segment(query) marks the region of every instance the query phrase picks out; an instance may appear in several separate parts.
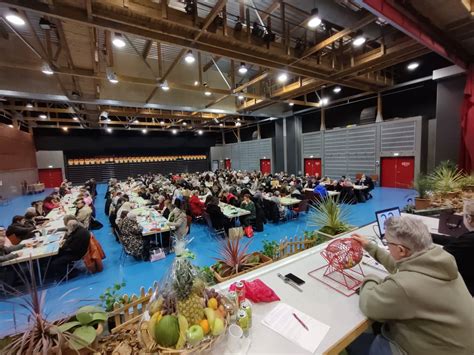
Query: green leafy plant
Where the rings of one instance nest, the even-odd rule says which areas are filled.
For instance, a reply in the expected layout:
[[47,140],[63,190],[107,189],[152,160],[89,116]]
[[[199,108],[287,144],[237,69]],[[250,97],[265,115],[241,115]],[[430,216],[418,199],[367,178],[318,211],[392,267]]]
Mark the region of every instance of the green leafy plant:
[[341,205],[337,200],[327,196],[326,198],[322,199],[320,203],[315,206],[311,206],[311,213],[309,219],[309,225],[319,227],[321,232],[331,235],[335,235],[349,230],[350,226],[347,222],[350,215],[350,212],[346,205]]
[[263,243],[263,248],[261,252],[262,254],[274,259],[279,248],[279,244],[275,241],[271,241],[265,240],[261,243]]
[[60,333],[69,332],[74,336],[68,340],[69,347],[74,350],[79,350],[89,346],[95,341],[97,334],[96,327],[107,320],[107,313],[101,308],[93,306],[84,306],[77,311],[73,320],[62,324],[57,327]]
[[434,191],[442,194],[457,191],[461,186],[464,176],[463,172],[459,170],[455,164],[449,161],[444,161],[439,164],[428,177],[434,189]]
[[205,266],[203,267],[199,267],[199,272],[200,270],[201,277],[205,282],[208,286],[215,285],[216,283],[215,277],[213,272],[209,266]]
[[432,180],[427,176],[422,173],[419,173],[414,182],[414,187],[416,191],[417,191],[420,199],[425,199],[429,197],[429,192],[432,188]]
[[316,243],[313,245],[318,245],[326,242],[332,239],[321,234],[316,231],[304,231],[304,238],[308,240],[314,241]]
[[472,175],[468,175],[464,176],[461,182],[461,186],[464,187],[470,186],[474,186],[474,174],[470,174]]
[[106,289],[103,294],[100,295],[99,298],[101,301],[104,308],[107,312],[111,312],[114,308],[114,304],[116,303],[120,305],[124,304],[124,300],[123,296],[119,291],[126,286],[126,285],[125,281],[121,283],[116,283],[111,287],[106,288]]

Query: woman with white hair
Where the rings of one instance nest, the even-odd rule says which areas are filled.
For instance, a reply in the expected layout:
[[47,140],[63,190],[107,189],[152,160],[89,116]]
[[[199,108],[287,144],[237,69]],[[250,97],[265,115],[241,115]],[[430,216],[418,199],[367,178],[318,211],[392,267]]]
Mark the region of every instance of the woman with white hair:
[[149,240],[147,236],[146,240],[142,235],[142,228],[139,224],[137,220],[137,214],[131,210],[122,221],[120,239],[126,252],[131,255],[137,259],[149,260]]
[[468,232],[456,238],[455,237],[447,236],[433,235],[433,242],[442,245],[444,249],[455,257],[458,268],[472,296],[474,296],[474,219],[474,200],[464,200],[463,221]]
[[[364,334],[349,347],[349,354],[383,355],[388,354],[434,354],[438,355],[467,354],[474,354],[474,323],[473,300],[457,268],[454,258],[440,247],[433,244],[428,229],[420,218],[409,216],[388,218],[385,223],[385,237],[388,247],[388,252],[376,243],[361,235],[352,235],[371,255],[388,270],[389,275],[383,279],[374,275],[368,275],[361,286],[359,304],[362,311],[368,318],[383,323],[382,333],[375,337],[370,334]],[[366,349],[360,349],[363,343],[367,344]],[[373,341],[368,345],[368,338]]]

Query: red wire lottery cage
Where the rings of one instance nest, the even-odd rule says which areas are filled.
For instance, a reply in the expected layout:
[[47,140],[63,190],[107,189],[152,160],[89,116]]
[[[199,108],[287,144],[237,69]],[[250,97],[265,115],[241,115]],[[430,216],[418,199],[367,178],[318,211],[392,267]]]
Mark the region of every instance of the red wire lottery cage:
[[308,273],[308,275],[324,283],[338,292],[348,297],[354,294],[362,282],[365,275],[360,265],[363,255],[363,250],[360,243],[351,238],[345,238],[341,239],[337,239],[330,243],[321,253],[327,264]]

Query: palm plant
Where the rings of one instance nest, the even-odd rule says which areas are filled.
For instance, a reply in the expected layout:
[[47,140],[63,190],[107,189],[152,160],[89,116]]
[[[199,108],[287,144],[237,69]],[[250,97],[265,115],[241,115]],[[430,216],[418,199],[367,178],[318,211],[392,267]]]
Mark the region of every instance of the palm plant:
[[431,182],[435,192],[442,193],[456,192],[461,186],[464,175],[462,171],[458,169],[456,165],[449,161],[445,161],[440,163],[429,176]]
[[464,176],[461,182],[462,187],[474,186],[474,174],[470,174],[472,175],[468,175]]
[[432,188],[432,182],[430,178],[422,173],[419,173],[417,177],[414,182],[414,187],[415,189],[418,193],[418,198],[423,199],[424,199],[428,198],[428,194],[429,192]]
[[311,206],[312,210],[309,219],[309,225],[319,227],[321,232],[331,235],[335,235],[346,231],[350,229],[350,226],[347,221],[350,215],[350,212],[347,206],[340,204],[337,199],[334,199],[328,196],[322,200],[317,206]]
[[241,243],[241,239],[232,239],[234,240],[227,239],[226,241],[222,242],[219,248],[219,257],[214,259],[217,259],[218,268],[217,272],[222,276],[226,276],[238,273],[249,267],[254,266],[254,263],[249,262],[249,257],[252,256],[247,253],[250,245],[251,240],[246,243],[245,244]]

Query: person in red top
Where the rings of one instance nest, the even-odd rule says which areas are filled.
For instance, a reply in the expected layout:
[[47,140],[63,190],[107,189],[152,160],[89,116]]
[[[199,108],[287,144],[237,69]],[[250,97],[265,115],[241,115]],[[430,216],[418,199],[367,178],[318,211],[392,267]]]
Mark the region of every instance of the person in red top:
[[196,217],[201,216],[205,209],[205,204],[199,198],[199,191],[194,191],[189,201],[190,206],[193,217]]
[[224,198],[224,202],[225,202],[234,206],[238,206],[238,200],[236,196],[231,193],[227,190],[224,190],[222,194],[223,198]]
[[59,207],[60,205],[61,204],[57,201],[56,201],[54,197],[50,195],[45,198],[43,202],[43,209],[46,214],[47,214],[52,210]]

